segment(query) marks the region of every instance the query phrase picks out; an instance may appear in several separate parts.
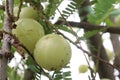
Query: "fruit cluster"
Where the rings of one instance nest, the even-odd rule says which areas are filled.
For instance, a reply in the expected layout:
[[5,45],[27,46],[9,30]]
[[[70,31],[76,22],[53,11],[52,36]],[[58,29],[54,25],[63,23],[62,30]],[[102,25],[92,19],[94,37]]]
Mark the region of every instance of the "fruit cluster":
[[[31,7],[26,7],[22,8],[20,13],[19,20],[14,23],[17,25],[16,29],[13,29],[12,32],[18,39],[29,51],[33,56],[35,59],[35,60],[39,65],[47,70],[56,70],[60,69],[65,66],[65,65],[69,63],[71,56],[71,48],[68,42],[61,36],[57,34],[53,34],[55,33],[45,35],[43,27],[38,21],[37,23],[38,18],[38,14],[37,14],[36,10],[35,10]],[[14,15],[16,16],[18,12],[18,7],[15,7],[14,10]]]

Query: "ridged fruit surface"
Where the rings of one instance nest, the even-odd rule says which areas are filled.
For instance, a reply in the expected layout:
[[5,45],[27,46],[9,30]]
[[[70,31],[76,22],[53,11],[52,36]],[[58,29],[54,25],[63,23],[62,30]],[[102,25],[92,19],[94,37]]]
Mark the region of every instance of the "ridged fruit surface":
[[56,34],[49,34],[43,37],[37,42],[34,52],[34,57],[36,61],[39,65],[47,70],[51,71],[52,70],[58,70],[62,68],[63,67],[68,64],[71,58],[71,48],[68,42],[63,37]]
[[[19,18],[29,18],[33,19],[38,20],[38,14],[36,10],[31,7],[25,7],[21,8],[21,10]],[[13,11],[15,16],[17,16],[19,8],[16,6],[15,8],[14,6],[14,11]]]
[[41,25],[36,21],[32,19],[27,19],[23,18],[25,19],[19,19],[16,23],[17,26],[15,30],[13,29],[12,31],[14,35],[15,33],[15,35],[22,44],[32,53],[33,53],[36,43],[43,35],[44,37],[44,31],[42,25]]

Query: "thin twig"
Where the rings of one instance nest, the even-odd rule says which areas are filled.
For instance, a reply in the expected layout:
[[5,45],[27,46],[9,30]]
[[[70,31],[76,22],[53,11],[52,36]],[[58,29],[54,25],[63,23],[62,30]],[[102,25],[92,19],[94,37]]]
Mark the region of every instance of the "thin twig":
[[18,9],[16,20],[18,20],[20,15],[21,10],[23,3],[22,5],[23,1],[24,0],[20,0],[20,3]]
[[73,32],[77,39],[78,37],[78,36],[75,31],[74,31],[72,27],[66,20],[58,8],[57,9],[63,19],[63,22],[67,24],[68,26],[68,28],[69,26],[72,32]]
[[[83,52],[83,54],[87,62],[88,66],[89,70],[90,68],[92,78],[94,78],[91,80],[95,80],[94,71],[91,66],[88,59],[87,58],[86,53]],[[81,46],[79,47],[82,47],[80,43],[77,43]]]
[[120,69],[117,67],[111,64],[107,61],[103,59],[100,58],[100,57],[93,55],[87,51],[85,50],[74,42],[64,35],[60,32],[59,33],[57,33],[61,35],[71,43],[77,47],[77,48],[81,50],[89,56],[95,57],[94,58],[99,60],[109,65],[114,68],[115,68],[120,71]]
[[[6,5],[5,6],[6,6],[6,13],[7,13],[8,17],[9,20],[14,21],[14,18],[13,18],[13,6],[12,6],[12,9],[10,10],[10,8],[9,8],[9,4],[11,4],[9,3],[9,0],[6,0]],[[12,11],[11,10],[12,10]],[[11,13],[12,12],[12,13]]]

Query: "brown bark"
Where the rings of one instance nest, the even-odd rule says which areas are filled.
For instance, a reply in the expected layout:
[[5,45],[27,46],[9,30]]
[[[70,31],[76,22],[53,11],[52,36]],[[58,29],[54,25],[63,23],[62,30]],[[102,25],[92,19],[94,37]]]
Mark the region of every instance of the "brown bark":
[[[106,61],[109,61],[104,48],[102,44],[101,36],[98,34],[94,36],[89,39],[89,41],[90,45],[93,45],[88,47],[91,49],[90,50],[92,54],[98,56],[102,59]],[[114,78],[113,72],[114,74],[114,71],[113,67],[105,63],[94,58],[93,59],[94,63],[96,64],[97,68],[100,78],[108,78],[112,80],[116,80]]]
[[[10,52],[10,42],[11,38],[10,35],[4,33],[3,36],[2,44],[2,48],[0,52],[1,57],[0,58],[0,80],[6,80],[6,71],[7,73],[6,69],[9,56]],[[11,28],[10,27],[12,24],[12,22],[10,18],[9,17],[7,11],[8,13],[8,6],[9,8],[9,13],[12,14],[13,2],[13,0],[8,0],[9,4],[6,2],[7,7],[6,5],[5,8],[5,14],[4,23],[3,30],[9,33],[10,31],[11,33]]]
[[0,9],[5,10],[5,6],[4,5],[0,5]]
[[35,73],[30,69],[26,69],[25,72],[24,76],[24,80],[34,80],[34,77]]
[[[115,34],[110,34],[110,38],[113,46],[114,54],[115,52],[114,64],[117,68],[118,67],[120,66],[120,46],[119,35]],[[119,73],[118,77],[120,78],[120,70]]]
[[[72,22],[72,21],[67,21],[67,23],[64,23],[64,22],[59,20],[59,21],[58,21],[54,24],[59,25],[64,23],[64,25],[66,25],[68,26],[71,25],[72,27],[82,28],[87,30],[100,30],[100,29],[106,28],[104,29],[104,34],[105,32],[109,32],[114,34],[120,34],[120,27],[119,26],[103,26],[103,25],[94,25],[94,24],[91,24],[86,22]],[[70,24],[68,25],[68,24]],[[102,32],[102,31],[101,32]]]
[[[93,36],[88,39],[88,44],[90,44],[90,46],[88,45],[90,50],[92,54],[97,56],[98,57],[99,57],[104,60],[107,61],[109,61],[107,56],[103,45],[102,42],[100,34],[99,33]],[[98,75],[99,73],[100,78],[108,78],[112,80],[115,80],[114,73],[113,75],[114,71],[113,67],[112,67],[109,65],[99,60],[93,58],[93,60],[95,64],[96,66],[97,64]],[[85,2],[80,6],[82,6],[79,10],[79,14],[82,19],[81,23],[82,22],[87,22],[87,13],[88,15],[89,11],[84,10],[84,8],[90,6],[90,1],[89,0],[85,0]],[[86,29],[85,28],[85,32],[90,30]]]

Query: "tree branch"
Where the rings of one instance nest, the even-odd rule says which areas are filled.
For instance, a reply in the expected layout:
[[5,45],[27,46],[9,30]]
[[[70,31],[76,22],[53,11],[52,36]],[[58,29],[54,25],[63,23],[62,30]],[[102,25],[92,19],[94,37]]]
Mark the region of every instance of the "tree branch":
[[120,26],[107,26],[99,25],[95,25],[84,22],[73,22],[69,21],[67,23],[65,23],[64,22],[59,20],[60,21],[58,21],[54,24],[58,25],[63,24],[68,26],[68,24],[66,24],[68,23],[73,27],[83,28],[87,30],[98,30],[104,28],[105,28],[107,29],[103,32],[108,32],[116,34],[120,34]]
[[3,10],[5,10],[5,6],[4,5],[0,5],[0,9]]
[[25,72],[24,76],[25,74],[24,80],[33,80],[35,78],[34,74],[35,74],[31,69],[26,69]]
[[[8,55],[11,54],[10,49],[10,44],[11,36],[7,34],[3,33],[2,49],[1,49],[0,53],[2,57],[0,59],[0,80],[6,80],[7,76],[6,78],[6,73],[7,71],[6,70],[7,64],[9,57]],[[8,0],[9,2],[8,6],[7,4],[7,0],[5,6],[5,14],[4,23],[3,30],[7,32],[11,32],[11,30],[10,26],[12,25],[12,21],[11,20],[7,14],[7,9],[9,9],[9,13],[12,14],[13,10],[13,0]]]

